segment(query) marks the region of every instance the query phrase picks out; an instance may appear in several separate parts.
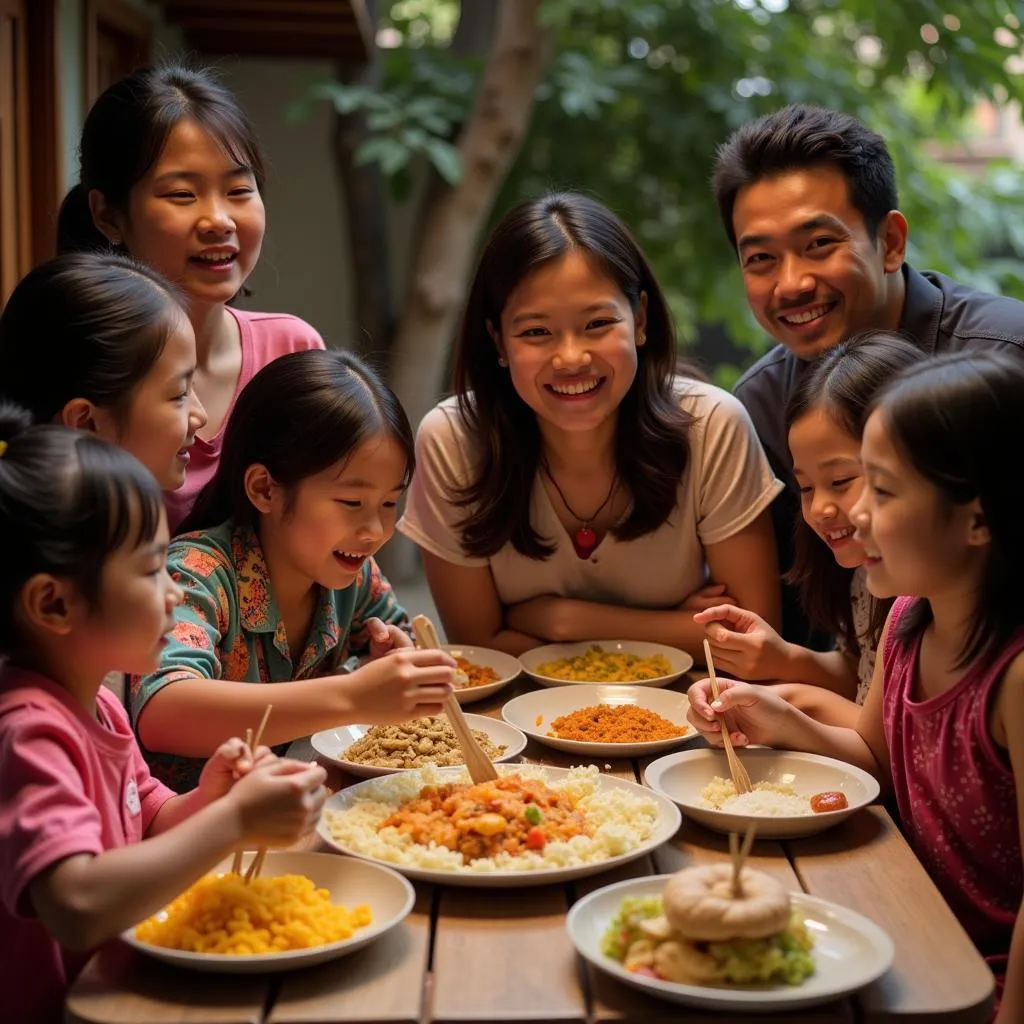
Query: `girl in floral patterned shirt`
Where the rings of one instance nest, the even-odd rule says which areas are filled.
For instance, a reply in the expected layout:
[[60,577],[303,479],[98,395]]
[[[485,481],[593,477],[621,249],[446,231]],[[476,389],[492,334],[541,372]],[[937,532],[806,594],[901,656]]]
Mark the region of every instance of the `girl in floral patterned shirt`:
[[[220,466],[169,549],[168,564],[185,597],[157,671],[130,681],[130,710],[156,776],[180,783],[190,779],[221,738],[258,722],[268,701],[275,705],[264,735],[273,745],[342,723],[384,723],[437,713],[452,689],[455,661],[445,652],[415,650],[408,635],[408,618],[372,557],[394,531],[397,503],[413,471],[413,439],[408,420],[396,397],[362,361],[343,351],[312,350],[285,355],[260,371],[242,393],[227,429]],[[271,691],[257,684],[282,684]]]
[[1024,1019],[1024,930],[1019,913],[1024,892],[1020,828],[1024,790],[1015,777],[1024,767],[1024,534],[1020,525],[1024,479],[1010,456],[1023,441],[1024,363],[1016,355],[956,353],[935,357],[904,370],[878,397],[866,423],[861,452],[868,484],[850,514],[865,552],[868,587],[875,597],[896,598],[885,625],[872,687],[853,729],[816,723],[764,687],[724,682],[720,700],[710,704],[707,680],[691,687],[691,721],[714,742],[720,742],[719,716],[728,713],[734,744],[758,743],[828,755],[858,765],[891,783],[908,841],[994,973],[1001,998],[996,1024],[1017,1024]]
[[781,680],[777,692],[806,713],[831,725],[853,725],[871,684],[879,636],[890,602],[875,601],[867,591],[863,547],[855,540],[850,511],[862,492],[864,479],[859,460],[861,437],[872,398],[894,374],[922,358],[918,347],[892,333],[870,332],[834,348],[806,371],[793,392],[787,410],[788,439],[801,496],[802,517],[796,524],[794,567],[788,578],[798,586],[804,610],[816,627],[836,636],[836,651],[817,652],[786,641],[760,617],[745,609],[722,605],[696,614],[694,620],[705,624],[717,667],[745,680]]

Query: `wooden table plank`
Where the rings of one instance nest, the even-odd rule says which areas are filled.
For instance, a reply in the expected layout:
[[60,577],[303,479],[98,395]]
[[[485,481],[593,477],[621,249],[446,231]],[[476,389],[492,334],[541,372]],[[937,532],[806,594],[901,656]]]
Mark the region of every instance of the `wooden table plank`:
[[158,962],[116,942],[92,958],[72,987],[66,1002],[67,1024],[261,1024],[270,984],[263,976],[244,977],[201,973],[177,969]]
[[894,967],[886,976],[857,995],[864,1022],[917,1020],[941,1021],[945,1024],[981,1024],[988,1020],[992,1003],[993,981],[991,973],[885,810],[876,805],[819,835],[786,843],[805,890],[870,917],[891,936],[896,948]]
[[428,1019],[434,1022],[492,1022],[521,1021],[586,1022],[586,1005],[578,974],[575,951],[564,928],[568,904],[564,887],[549,886],[509,890],[444,887],[435,929],[432,1003]]
[[280,989],[266,1024],[372,1024],[394,1022],[398,1024],[418,1024],[422,1017],[430,938],[433,886],[419,886],[415,907],[403,924],[361,951],[320,967],[283,976]]

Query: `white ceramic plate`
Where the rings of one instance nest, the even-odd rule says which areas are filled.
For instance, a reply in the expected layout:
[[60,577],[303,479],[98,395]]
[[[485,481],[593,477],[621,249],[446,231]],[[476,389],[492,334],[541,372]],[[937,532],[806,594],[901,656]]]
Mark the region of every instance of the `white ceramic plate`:
[[493,695],[518,677],[522,671],[522,666],[518,659],[503,652],[485,648],[454,644],[443,644],[442,648],[456,657],[462,657],[473,664],[494,669],[500,678],[494,682],[473,687],[456,688],[455,695],[460,704],[468,704]]
[[[330,892],[332,902],[351,909],[365,903],[371,908],[372,922],[364,928],[357,929],[349,939],[308,949],[245,956],[186,952],[156,946],[136,939],[134,927],[122,933],[122,940],[137,950],[153,958],[176,966],[204,972],[246,974],[258,974],[284,971],[316,965],[351,953],[367,945],[402,922],[414,905],[415,893],[409,882],[398,873],[381,865],[339,857],[330,853],[283,852],[268,852],[261,873],[263,877],[290,874],[304,874],[320,887]],[[230,870],[230,858],[214,868],[213,874]],[[243,856],[243,873],[255,853]]]
[[[338,727],[316,733],[310,739],[313,748],[319,755],[341,767],[351,774],[363,778],[376,778],[409,770],[370,765],[347,760],[345,756],[347,749],[364,736],[372,726],[365,725],[351,725]],[[465,718],[471,730],[485,733],[494,745],[506,747],[505,753],[496,761],[502,762],[511,760],[519,755],[527,744],[527,738],[519,730],[500,720],[475,714],[465,714]]]
[[[515,698],[504,705],[502,715],[506,722],[548,746],[584,757],[636,757],[652,755],[671,749],[695,738],[699,734],[685,720],[689,704],[687,696],[674,691],[619,684],[608,684],[586,688],[567,686],[532,691]],[[630,705],[648,709],[687,731],[685,735],[674,738],[635,743],[589,742],[562,739],[549,734],[552,722],[559,717],[593,705],[625,706]]]
[[[400,773],[389,778],[371,780],[349,787],[328,798],[317,830],[322,839],[342,853],[384,863],[410,878],[423,881],[470,887],[519,887],[562,882],[599,873],[642,856],[671,838],[679,828],[681,817],[677,807],[663,796],[637,784],[608,775],[598,777],[598,794],[607,794],[618,790],[653,800],[657,808],[657,817],[650,835],[628,851],[601,860],[558,867],[481,871],[461,871],[448,869],[407,866],[356,851],[332,836],[327,819],[330,812],[344,813],[362,801],[380,800],[396,808],[402,800],[387,791],[397,784],[416,793],[419,782],[412,773]],[[572,769],[543,766],[543,776],[549,782],[562,780]],[[462,768],[439,769],[444,781],[469,781]],[[499,765],[498,774],[511,774],[526,768],[532,772],[540,766]],[[381,851],[382,858],[393,854],[392,850]]]
[[893,964],[894,946],[888,935],[870,919],[823,899],[801,893],[792,893],[792,904],[801,910],[814,939],[815,973],[799,985],[699,986],[668,982],[635,974],[601,952],[601,937],[618,912],[623,898],[659,896],[669,875],[663,875],[625,881],[596,890],[574,904],[567,917],[567,930],[577,950],[585,959],[622,982],[666,1000],[716,1010],[779,1012],[829,1002],[858,990],[884,975]]
[[[649,687],[664,687],[693,667],[693,658],[683,651],[663,645],[636,641],[614,641],[589,641],[577,643],[546,645],[526,652],[520,656],[519,660],[524,670],[535,680],[545,686],[599,685],[629,685]],[[644,657],[662,654],[667,659],[671,669],[670,673],[649,680],[637,681],[626,680],[621,683],[605,680],[586,680],[570,681],[543,675],[538,672],[538,667],[547,662],[584,655],[590,647],[596,644],[607,652],[633,654]]]
[[838,760],[814,754],[753,747],[737,752],[753,783],[764,781],[789,784],[801,795],[809,796],[826,791],[841,791],[847,796],[848,807],[841,810],[799,816],[772,816],[729,813],[703,805],[702,791],[715,775],[728,780],[730,776],[725,752],[717,749],[689,750],[665,756],[651,763],[645,770],[647,784],[679,805],[685,815],[716,831],[743,833],[750,822],[756,821],[759,838],[791,839],[815,834],[837,824],[879,797],[879,784],[868,772]]

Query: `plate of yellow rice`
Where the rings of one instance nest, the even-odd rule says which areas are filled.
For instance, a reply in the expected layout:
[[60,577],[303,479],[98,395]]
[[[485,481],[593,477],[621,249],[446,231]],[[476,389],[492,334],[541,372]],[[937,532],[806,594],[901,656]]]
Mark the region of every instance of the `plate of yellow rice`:
[[162,910],[121,935],[124,942],[148,956],[173,965],[206,972],[237,973],[277,972],[312,966],[359,950],[401,923],[413,907],[415,892],[407,880],[395,871],[381,865],[323,853],[269,852],[259,876],[246,885],[243,875],[254,853],[243,856],[242,876],[231,873],[229,858],[193,885]]
[[665,645],[636,641],[612,640],[544,645],[521,654],[519,660],[526,673],[544,686],[612,684],[626,684],[659,688],[669,685],[693,666],[693,658],[685,652]]

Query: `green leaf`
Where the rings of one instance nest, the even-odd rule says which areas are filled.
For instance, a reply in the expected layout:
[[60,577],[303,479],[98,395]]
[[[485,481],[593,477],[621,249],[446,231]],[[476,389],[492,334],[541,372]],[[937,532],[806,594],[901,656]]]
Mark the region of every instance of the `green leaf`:
[[426,151],[433,166],[444,180],[451,186],[459,184],[463,175],[463,165],[461,155],[458,149],[443,139],[434,137],[427,140],[426,145]]

